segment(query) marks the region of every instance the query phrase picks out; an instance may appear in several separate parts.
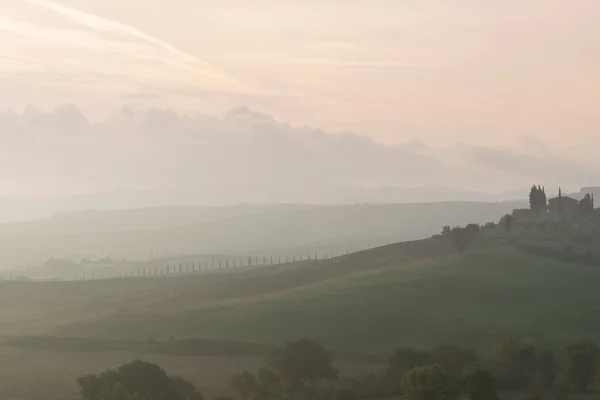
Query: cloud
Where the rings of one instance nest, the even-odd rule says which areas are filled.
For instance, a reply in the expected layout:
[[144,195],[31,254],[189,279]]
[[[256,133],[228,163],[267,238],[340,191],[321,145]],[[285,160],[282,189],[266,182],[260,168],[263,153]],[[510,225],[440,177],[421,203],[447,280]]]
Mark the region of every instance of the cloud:
[[198,57],[180,50],[175,46],[167,42],[143,32],[125,24],[103,18],[55,3],[44,0],[23,0],[26,2],[50,10],[59,14],[78,24],[82,25],[94,31],[101,33],[105,32],[110,33],[117,33],[140,40],[157,48],[165,51],[174,57],[158,59],[157,60],[180,68],[187,69],[193,72],[207,75],[214,79],[226,79],[223,75],[212,70],[212,68]]
[[493,176],[500,177],[524,184],[528,182],[546,182],[550,185],[562,185],[576,187],[586,183],[597,184],[600,173],[600,164],[553,155],[545,151],[528,152],[507,147],[489,147],[466,145],[457,147],[457,152],[463,160],[475,168],[479,168]]
[[55,81],[52,72],[58,72],[65,77],[71,75],[75,78],[79,75],[100,72],[119,79],[122,85],[143,84],[148,85],[151,81],[156,87],[173,88],[185,87],[234,93],[256,93],[269,94],[268,90],[247,79],[238,79],[194,55],[184,51],[172,44],[128,25],[45,0],[20,0],[25,3],[62,17],[58,22],[49,17],[33,19],[4,15],[0,17],[0,42],[3,48],[2,57],[11,60],[15,65],[0,67],[0,72],[26,71],[46,78],[49,83]]
[[91,29],[102,31],[123,33],[143,40],[176,56],[185,61],[190,62],[199,63],[208,66],[197,57],[181,50],[167,42],[143,32],[125,24],[103,18],[55,3],[44,0],[24,0],[25,2],[39,6],[53,11]]
[[[387,146],[355,133],[329,134],[317,129],[290,126],[276,121],[272,116],[243,108],[235,109],[221,117],[203,115],[189,116],[166,110],[151,109],[139,111],[124,109],[105,121],[91,123],[76,106],[69,105],[47,113],[30,106],[21,113],[5,112],[0,114],[0,139],[3,143],[0,153],[0,180],[30,182],[31,187],[42,181],[48,182],[59,177],[63,186],[69,181],[72,190],[99,190],[117,187],[134,187],[151,188],[173,186],[194,186],[217,182],[234,183],[244,182],[271,183],[282,187],[300,182],[371,185],[384,184],[417,184],[445,171],[444,166],[433,156],[414,149],[414,144]],[[1,191],[11,191],[5,185]]]
[[233,197],[236,187],[250,187],[254,184],[283,189],[306,183],[318,183],[323,185],[394,186],[440,185],[498,191],[520,187],[527,187],[533,182],[574,187],[583,184],[593,184],[600,171],[599,164],[588,164],[551,155],[537,155],[508,148],[462,145],[447,149],[440,149],[418,140],[392,145],[386,145],[352,132],[330,133],[308,127],[297,127],[277,121],[270,115],[242,107],[234,109],[221,117],[201,114],[183,115],[171,110],[125,108],[104,121],[92,122],[75,105],[67,105],[48,113],[30,106],[20,113],[9,111],[0,113],[0,139],[3,144],[0,153],[0,192],[15,192],[14,181],[19,183],[19,190],[47,190],[55,181],[57,190],[71,192],[110,190],[121,187],[149,189],[194,187],[200,188],[215,184],[231,187]]

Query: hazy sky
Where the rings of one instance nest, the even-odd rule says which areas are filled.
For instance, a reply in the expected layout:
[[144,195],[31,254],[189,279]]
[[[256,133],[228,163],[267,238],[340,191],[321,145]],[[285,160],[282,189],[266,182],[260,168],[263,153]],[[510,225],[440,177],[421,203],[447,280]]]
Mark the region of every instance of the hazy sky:
[[[451,148],[452,157],[483,157],[470,150],[485,147],[496,154],[510,151],[532,158],[543,154],[555,162],[565,159],[576,165],[598,166],[600,119],[600,3],[596,0],[552,0],[529,2],[518,0],[415,0],[395,1],[371,0],[219,0],[0,0],[0,105],[19,111],[29,102],[46,111],[67,103],[76,104],[91,120],[102,120],[126,104],[139,109],[168,107],[181,113],[222,115],[237,106],[247,106],[285,122],[336,131],[352,131],[383,143],[403,145],[417,140],[447,158]],[[502,183],[505,187],[522,183],[507,175]],[[596,182],[578,182],[574,172],[568,179],[570,184]],[[482,178],[471,179],[467,186],[477,186]]]

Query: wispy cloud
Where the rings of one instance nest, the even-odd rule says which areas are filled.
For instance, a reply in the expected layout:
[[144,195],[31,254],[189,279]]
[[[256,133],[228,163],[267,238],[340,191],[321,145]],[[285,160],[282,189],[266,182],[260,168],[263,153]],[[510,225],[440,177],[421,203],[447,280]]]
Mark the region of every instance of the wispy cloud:
[[185,52],[167,42],[143,32],[125,24],[103,18],[58,4],[44,0],[24,0],[25,2],[42,7],[60,14],[68,18],[77,23],[92,29],[100,31],[116,32],[128,34],[169,52],[173,55],[180,57],[184,61],[207,65],[201,61],[198,57]]
[[[144,80],[143,76],[156,77],[157,84],[180,86],[185,85],[211,90],[222,90],[227,92],[252,93],[263,93],[267,91],[255,83],[233,77],[206,62],[199,57],[182,50],[170,43],[126,24],[101,17],[46,0],[21,0],[22,2],[58,15],[63,21],[75,25],[71,28],[64,24],[57,26],[44,25],[23,19],[0,16],[0,32],[27,38],[22,42],[25,49],[35,49],[28,52],[22,48],[14,46],[11,52],[3,51],[3,58],[21,62],[19,68],[38,68],[40,64],[45,65],[45,75],[54,68],[64,72],[97,71],[104,68],[106,73],[118,72],[114,75],[123,75],[127,70],[133,81]],[[179,70],[179,73],[168,73],[169,69]],[[169,68],[161,73],[159,68]]]
[[23,0],[26,2],[55,12],[67,18],[73,22],[99,32],[120,33],[143,41],[157,48],[165,51],[173,57],[166,59],[156,60],[178,67],[209,76],[215,79],[230,79],[212,70],[208,64],[198,57],[183,51],[171,44],[167,42],[136,29],[128,25],[96,16],[92,14],[87,13],[58,4],[44,0]]

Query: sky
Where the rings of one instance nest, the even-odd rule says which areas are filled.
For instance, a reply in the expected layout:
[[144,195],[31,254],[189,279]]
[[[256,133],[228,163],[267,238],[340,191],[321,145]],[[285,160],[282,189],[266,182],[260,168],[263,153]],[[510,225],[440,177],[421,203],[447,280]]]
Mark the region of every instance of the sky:
[[[509,189],[525,185],[532,180],[571,186],[591,185],[600,167],[597,155],[600,148],[600,74],[600,3],[592,0],[548,0],[543,2],[454,0],[359,1],[355,0],[253,0],[169,0],[0,0],[0,106],[6,110],[0,117],[4,127],[4,168],[19,159],[33,160],[23,172],[1,172],[0,194],[63,193],[102,190],[123,186],[146,187],[172,183],[175,175],[183,186],[218,179],[283,179],[290,175],[304,180],[319,179],[337,183],[396,185],[446,184],[481,190]],[[251,172],[238,165],[212,176],[182,178],[184,166],[152,176],[142,173],[160,158],[179,164],[176,156],[192,150],[183,146],[202,145],[211,158],[228,148],[242,149],[249,141],[271,153],[292,154],[278,162],[290,165],[275,172],[266,164]],[[135,111],[136,133],[122,134],[123,107]],[[157,116],[164,119],[163,131],[146,122]],[[289,138],[303,143],[304,153],[291,146]],[[244,123],[230,121],[244,109]],[[328,160],[325,156],[333,147],[340,154]],[[96,170],[95,175],[85,168],[68,168],[80,164]],[[367,168],[353,168],[360,162],[372,163]]]

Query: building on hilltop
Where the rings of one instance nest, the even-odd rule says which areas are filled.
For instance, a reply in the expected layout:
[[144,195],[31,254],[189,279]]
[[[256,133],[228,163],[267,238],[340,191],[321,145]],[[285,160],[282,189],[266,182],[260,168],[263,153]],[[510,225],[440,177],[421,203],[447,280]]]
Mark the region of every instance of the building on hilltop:
[[548,211],[552,214],[574,214],[580,212],[580,201],[574,198],[567,196],[562,196],[562,192],[559,188],[559,196],[555,197],[548,200]]
[[566,214],[573,214],[579,212],[579,201],[573,198],[566,196],[558,196],[560,197],[550,198],[548,204],[549,212],[553,214],[557,213]]

